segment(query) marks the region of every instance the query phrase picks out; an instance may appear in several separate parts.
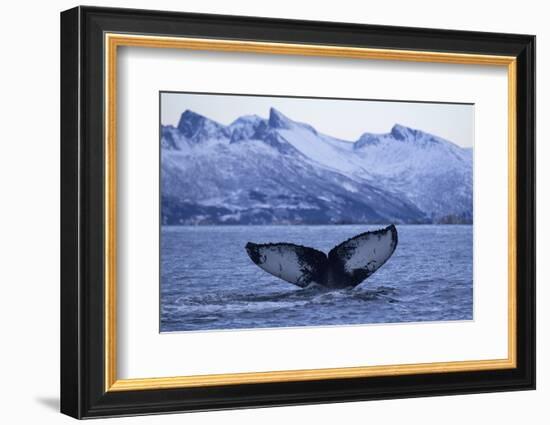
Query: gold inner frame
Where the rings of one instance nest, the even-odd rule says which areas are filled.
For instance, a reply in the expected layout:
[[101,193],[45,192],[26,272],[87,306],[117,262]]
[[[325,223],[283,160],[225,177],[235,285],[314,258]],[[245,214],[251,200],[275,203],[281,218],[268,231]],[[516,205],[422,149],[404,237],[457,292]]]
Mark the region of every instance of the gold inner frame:
[[[504,56],[350,47],[209,39],[169,37],[107,33],[104,40],[105,52],[105,211],[105,373],[105,391],[119,391],[226,385],[381,376],[507,369],[516,367],[516,300],[516,260],[517,244],[516,221],[516,89],[517,82],[516,69],[516,57]],[[352,367],[200,375],[122,379],[117,379],[116,268],[117,263],[116,248],[116,198],[116,183],[117,63],[117,49],[121,46],[241,52],[269,54],[315,56],[419,62],[505,66],[508,73],[508,356],[504,359],[443,362]]]

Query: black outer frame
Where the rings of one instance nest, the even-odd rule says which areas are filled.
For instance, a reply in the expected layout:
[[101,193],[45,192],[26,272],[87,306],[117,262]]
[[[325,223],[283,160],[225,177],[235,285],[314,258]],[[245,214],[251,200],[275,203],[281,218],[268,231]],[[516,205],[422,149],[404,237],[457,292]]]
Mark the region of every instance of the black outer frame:
[[[525,35],[472,32],[229,16],[109,8],[78,7],[61,13],[61,412],[77,418],[83,418],[284,405],[288,405],[535,389],[535,36]],[[104,146],[104,69],[103,32],[113,32],[361,47],[516,56],[517,63],[517,368],[506,370],[423,374],[379,377],[156,390],[113,392],[104,392]]]

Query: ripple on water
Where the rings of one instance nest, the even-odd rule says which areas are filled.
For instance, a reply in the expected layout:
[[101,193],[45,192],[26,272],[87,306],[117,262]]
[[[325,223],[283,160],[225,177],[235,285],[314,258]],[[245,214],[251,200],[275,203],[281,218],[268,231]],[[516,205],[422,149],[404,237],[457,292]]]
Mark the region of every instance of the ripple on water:
[[267,274],[251,263],[243,248],[247,241],[266,242],[276,240],[286,240],[326,250],[343,240],[366,230],[366,226],[227,226],[221,231],[215,227],[185,228],[163,228],[161,242],[161,328],[162,332],[193,330],[232,329],[295,326],[340,325],[379,323],[416,322],[439,320],[470,320],[472,316],[473,287],[472,282],[472,226],[446,226],[445,232],[437,232],[438,226],[398,226],[399,244],[394,254],[387,263],[372,276],[356,288],[331,291],[319,285],[314,285],[301,289]]

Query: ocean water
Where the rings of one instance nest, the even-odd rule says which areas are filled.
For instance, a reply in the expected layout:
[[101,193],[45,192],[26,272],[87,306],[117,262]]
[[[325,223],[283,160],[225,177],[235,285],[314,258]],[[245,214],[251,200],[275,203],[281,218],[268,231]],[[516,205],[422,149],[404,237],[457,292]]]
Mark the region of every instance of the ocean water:
[[386,264],[361,284],[353,289],[331,290],[315,285],[302,289],[268,274],[251,262],[244,248],[247,242],[289,242],[308,246],[327,252],[334,246],[355,235],[381,226],[349,225],[328,225],[324,226],[164,226],[161,230],[161,267],[160,332],[315,326],[434,321],[469,320],[473,319],[472,225],[411,225],[397,226],[399,241],[396,251]]

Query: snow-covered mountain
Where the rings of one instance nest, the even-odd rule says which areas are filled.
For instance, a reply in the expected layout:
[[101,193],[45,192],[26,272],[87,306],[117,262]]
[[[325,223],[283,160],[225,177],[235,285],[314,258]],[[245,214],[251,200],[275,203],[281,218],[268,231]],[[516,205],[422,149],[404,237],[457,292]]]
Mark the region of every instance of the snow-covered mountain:
[[267,119],[256,115],[244,116],[225,126],[189,110],[183,113],[177,126],[161,126],[161,164],[162,218],[163,224],[204,224],[357,223],[388,223],[472,222],[472,150],[463,148],[436,136],[396,124],[388,134],[365,133],[355,142],[345,141],[319,133],[310,125],[293,121],[272,107]]

